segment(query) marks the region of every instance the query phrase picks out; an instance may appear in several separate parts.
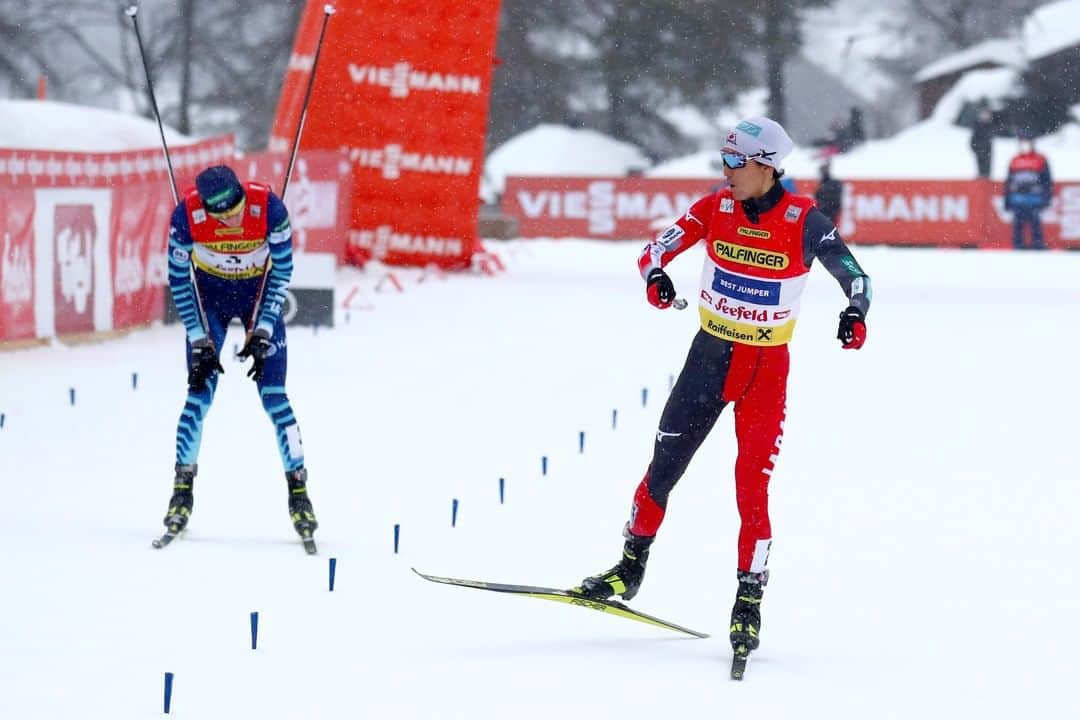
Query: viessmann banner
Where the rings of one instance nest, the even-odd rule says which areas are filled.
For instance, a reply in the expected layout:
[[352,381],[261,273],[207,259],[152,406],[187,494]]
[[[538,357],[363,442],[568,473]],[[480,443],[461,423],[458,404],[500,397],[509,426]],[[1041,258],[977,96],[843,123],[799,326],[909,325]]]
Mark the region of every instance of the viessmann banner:
[[[717,187],[719,179],[588,178],[576,177],[508,177],[502,200],[502,212],[517,219],[522,237],[577,237],[599,239],[643,239],[653,237],[661,226],[684,212],[693,201]],[[997,248],[1011,247],[1011,215],[1004,210],[1001,183],[982,181],[910,181],[846,180],[839,229],[845,239],[857,244],[875,244]],[[1057,183],[1053,205],[1042,214],[1048,248],[1080,248],[1080,183]],[[798,181],[799,192],[811,195],[817,183]]]
[[[167,271],[166,251],[168,218],[174,206],[164,159],[160,150],[133,151],[114,153],[85,153],[0,149],[0,341],[46,338],[59,335],[126,328],[161,319]],[[172,159],[181,188],[192,183],[199,169],[232,157],[233,141],[227,136],[173,149]]]
[[[302,139],[302,149],[344,150],[352,165],[353,181],[348,256],[358,261],[373,256],[391,264],[466,266],[479,245],[476,230],[478,207],[477,190],[484,157],[484,143],[499,0],[339,0],[327,28]],[[324,14],[322,1],[309,0],[303,15],[276,114],[271,143],[272,150],[287,152],[296,128]]]

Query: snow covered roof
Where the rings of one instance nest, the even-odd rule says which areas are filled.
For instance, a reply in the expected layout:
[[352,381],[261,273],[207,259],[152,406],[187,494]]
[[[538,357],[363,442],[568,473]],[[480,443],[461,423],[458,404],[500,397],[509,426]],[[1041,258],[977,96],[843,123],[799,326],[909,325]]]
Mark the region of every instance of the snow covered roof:
[[635,145],[617,140],[593,130],[571,128],[554,124],[541,124],[510,139],[493,151],[487,158],[480,191],[481,197],[490,202],[504,190],[506,175],[601,176],[623,176],[634,170],[643,170],[652,164],[649,158]]
[[1037,60],[1071,47],[1080,46],[1080,0],[1061,0],[1041,6],[1033,11],[1024,21],[1022,34],[1025,51],[1029,60]]
[[[160,147],[160,135],[156,122],[139,116],[91,107],[53,101],[27,100],[0,100],[0,148],[89,152],[113,152]],[[166,126],[165,133],[169,146],[190,144],[196,141]]]
[[1023,54],[1017,42],[1003,39],[990,39],[941,58],[921,69],[915,76],[915,81],[920,83],[938,77],[948,75],[980,65],[988,63],[1006,67],[1018,67],[1023,65]]

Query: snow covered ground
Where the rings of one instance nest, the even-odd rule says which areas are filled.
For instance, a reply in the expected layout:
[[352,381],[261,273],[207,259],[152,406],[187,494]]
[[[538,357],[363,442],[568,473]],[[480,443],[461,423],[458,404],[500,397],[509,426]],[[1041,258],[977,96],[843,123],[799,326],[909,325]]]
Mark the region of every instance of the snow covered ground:
[[[162,552],[151,549],[170,490],[175,423],[184,397],[181,329],[161,326],[101,345],[49,347],[0,355],[0,475],[4,480],[0,685],[8,718],[149,718],[161,715],[163,672],[176,673],[172,713],[176,718],[495,718],[510,717],[997,718],[1069,716],[1078,705],[1071,678],[1080,659],[1072,549],[1080,545],[1080,531],[1072,516],[1080,495],[1069,453],[1078,432],[1075,321],[1080,254],[858,249],[876,285],[867,347],[843,352],[833,336],[843,297],[828,274],[816,267],[794,342],[787,431],[772,490],[775,543],[764,609],[763,643],[743,684],[729,682],[726,622],[733,596],[737,522],[731,476],[734,447],[729,409],[675,492],[636,607],[714,634],[701,641],[579,608],[427,584],[408,570],[564,587],[615,562],[632,491],[644,470],[671,373],[678,372],[697,322],[693,310],[658,312],[646,305],[635,267],[636,245],[568,242],[499,245],[509,271],[498,278],[462,275],[419,283],[407,272],[402,294],[373,293],[371,273],[345,272],[339,299],[358,283],[367,291],[335,329],[292,331],[289,391],[304,432],[321,555],[305,557],[287,520],[285,487],[270,428],[242,366],[230,360],[207,424],[190,533]],[[690,255],[671,267],[679,290],[692,295],[700,260]],[[249,612],[261,612],[259,649],[249,649]],[[337,589],[326,590],[329,557],[338,558]],[[402,525],[400,554],[392,553],[393,524]],[[451,499],[461,501],[457,527],[450,528]],[[506,504],[498,504],[497,478],[507,478]]]

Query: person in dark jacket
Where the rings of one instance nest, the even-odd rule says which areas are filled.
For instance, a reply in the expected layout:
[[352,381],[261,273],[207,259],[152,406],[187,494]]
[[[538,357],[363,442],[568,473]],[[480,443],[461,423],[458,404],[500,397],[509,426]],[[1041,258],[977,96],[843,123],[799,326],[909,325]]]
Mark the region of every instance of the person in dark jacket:
[[1021,133],[1019,153],[1011,160],[1005,182],[1005,209],[1013,213],[1013,245],[1015,249],[1024,249],[1024,226],[1030,226],[1031,244],[1032,249],[1043,249],[1044,245],[1040,213],[1050,204],[1053,194],[1053,184],[1047,159],[1035,150],[1029,133]]
[[973,122],[970,145],[976,159],[978,178],[988,178],[991,172],[993,125],[993,114],[988,106],[983,105],[979,109]]
[[831,175],[829,163],[824,163],[820,169],[820,182],[814,194],[816,204],[820,211],[836,225],[842,208],[843,183]]

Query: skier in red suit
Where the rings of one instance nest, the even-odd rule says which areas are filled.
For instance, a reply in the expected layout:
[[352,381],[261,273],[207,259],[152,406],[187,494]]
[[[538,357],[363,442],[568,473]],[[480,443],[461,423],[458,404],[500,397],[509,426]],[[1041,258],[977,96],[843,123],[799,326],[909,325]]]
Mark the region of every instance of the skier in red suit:
[[848,301],[840,317],[838,337],[845,349],[859,349],[866,340],[866,318],[871,298],[870,281],[838,235],[835,225],[807,197],[790,194],[781,186],[782,162],[794,145],[780,124],[760,116],[740,122],[728,136],[722,151],[723,170],[728,186],[702,198],[643,251],[638,263],[649,303],[662,310],[671,307],[677,296],[673,283],[663,268],[681,253],[704,240],[707,251],[697,298],[701,326],[661,416],[652,460],[634,495],[622,558],[611,570],[584,579],[573,592],[598,600],[620,595],[629,601],[639,590],[651,546],[665,516],[669,494],[726,405],[733,403],[738,450],[735,466],[736,499],[741,521],[738,543],[737,577],[739,585],[731,618],[730,637],[733,647],[747,652],[758,647],[761,602],[772,538],[768,509],[768,485],[783,439],[789,347],[812,261],[816,259],[837,279]]

